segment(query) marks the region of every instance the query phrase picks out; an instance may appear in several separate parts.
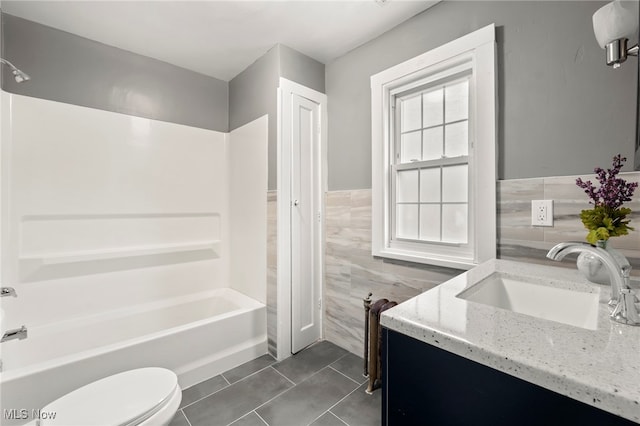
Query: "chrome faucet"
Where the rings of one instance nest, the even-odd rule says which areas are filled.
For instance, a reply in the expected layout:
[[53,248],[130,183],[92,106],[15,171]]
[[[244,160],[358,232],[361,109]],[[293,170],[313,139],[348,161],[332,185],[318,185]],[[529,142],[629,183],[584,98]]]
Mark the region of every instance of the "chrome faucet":
[[591,246],[590,244],[583,242],[566,242],[555,245],[547,254],[547,258],[558,261],[562,260],[566,255],[574,253],[588,252],[598,258],[605,266],[609,273],[612,288],[610,300],[608,304],[613,310],[610,316],[612,320],[625,324],[640,326],[640,313],[635,304],[638,300],[630,286],[630,273],[631,267],[627,264],[621,267],[616,260],[603,248]]
[[17,294],[14,288],[12,287],[0,287],[0,297],[10,296],[17,297]]
[[[613,306],[617,305],[620,294],[620,289],[628,285],[623,278],[623,273],[621,268],[611,255],[605,250],[601,248],[592,246],[584,242],[565,242],[555,245],[547,254],[547,258],[558,261],[562,260],[566,255],[574,253],[588,252],[598,258],[606,267],[609,273],[612,289],[609,305]],[[628,271],[631,267],[627,267],[627,280],[628,278]]]

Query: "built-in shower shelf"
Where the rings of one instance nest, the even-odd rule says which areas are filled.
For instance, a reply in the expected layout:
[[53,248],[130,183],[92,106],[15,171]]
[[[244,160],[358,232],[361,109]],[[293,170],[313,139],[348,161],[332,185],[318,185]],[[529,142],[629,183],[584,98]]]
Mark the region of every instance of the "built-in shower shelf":
[[218,251],[220,240],[205,241],[188,243],[154,245],[123,248],[94,250],[86,250],[73,252],[51,253],[36,255],[21,256],[20,261],[37,261],[44,264],[58,264],[110,259],[173,253],[204,250]]

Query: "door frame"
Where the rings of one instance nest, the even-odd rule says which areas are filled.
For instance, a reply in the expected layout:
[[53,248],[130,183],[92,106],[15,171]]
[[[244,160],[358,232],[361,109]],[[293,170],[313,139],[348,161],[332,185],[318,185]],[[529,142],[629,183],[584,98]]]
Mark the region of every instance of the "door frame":
[[[290,99],[290,94],[295,94],[306,98],[319,104],[320,131],[319,146],[313,148],[317,155],[315,164],[320,174],[319,185],[316,185],[314,197],[320,207],[318,222],[319,229],[315,252],[316,256],[315,262],[318,267],[316,271],[316,278],[320,286],[321,301],[324,297],[324,270],[323,266],[324,252],[324,196],[327,186],[327,95],[281,77],[277,91],[277,258],[277,339],[277,359],[281,360],[291,356],[292,345],[291,282],[291,148],[290,132],[283,132],[291,127],[291,106],[285,100]],[[324,308],[321,304],[320,313],[320,336],[324,335],[323,324]]]

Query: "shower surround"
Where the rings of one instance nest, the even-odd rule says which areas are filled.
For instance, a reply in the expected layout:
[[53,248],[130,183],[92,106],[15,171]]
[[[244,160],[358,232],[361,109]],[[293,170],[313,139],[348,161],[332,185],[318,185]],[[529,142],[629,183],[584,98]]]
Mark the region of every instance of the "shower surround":
[[[29,338],[3,343],[0,354],[4,363],[0,379],[2,386],[2,409],[37,408],[69,391],[70,387],[132,367],[154,365],[171,368],[179,374],[180,385],[187,386],[266,353],[266,263],[267,117],[262,117],[230,133],[219,132],[2,92],[2,200],[2,284],[14,286],[18,297],[2,298],[2,331],[25,325],[29,331]],[[193,351],[168,350],[166,356],[156,356],[163,342],[171,347],[193,347]],[[34,386],[34,377],[46,380],[47,386]]]

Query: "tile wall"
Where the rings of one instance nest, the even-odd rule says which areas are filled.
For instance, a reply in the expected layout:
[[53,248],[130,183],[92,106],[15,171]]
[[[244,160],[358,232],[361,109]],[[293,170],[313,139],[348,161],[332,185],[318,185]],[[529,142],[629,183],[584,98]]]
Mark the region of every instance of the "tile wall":
[[[363,300],[370,291],[373,299],[386,298],[400,303],[445,281],[461,272],[457,270],[419,265],[373,258],[371,254],[371,190],[330,191],[326,193],[325,235],[324,334],[326,339],[356,354],[362,354],[363,348],[364,317]],[[498,181],[498,258],[520,261],[551,264],[545,257],[546,252],[557,242],[584,240],[586,233],[579,218],[580,210],[590,207],[586,196],[575,184],[576,176]],[[627,256],[634,269],[631,275],[640,276],[640,190],[631,202],[625,204],[633,210],[631,226],[635,225],[637,230],[626,236],[612,239],[612,244]],[[554,199],[554,226],[550,228],[534,227],[530,226],[531,200]],[[629,181],[640,182],[640,172],[620,174]],[[575,257],[571,256],[557,265],[575,267]],[[593,175],[584,175],[582,179],[593,179]]]
[[445,268],[424,266],[375,258],[371,254],[371,190],[336,191],[327,192],[325,202],[325,230],[324,335],[326,339],[358,355],[363,354],[364,315],[363,300],[369,292],[373,293],[372,300],[386,298],[399,303],[419,294],[449,279],[463,271]]
[[277,191],[271,190],[267,192],[267,328],[268,350],[273,357],[277,357],[277,260]]
[[[577,176],[566,176],[498,181],[498,258],[509,259],[537,263],[548,263],[545,254],[554,244],[565,241],[584,241],[587,234],[579,216],[581,210],[591,208],[586,194],[574,184]],[[633,210],[630,225],[637,228],[628,235],[612,238],[609,243],[624,254],[629,260],[633,268],[632,275],[640,277],[640,191],[637,191],[632,201],[624,204]],[[554,201],[554,227],[534,227],[530,225],[531,209],[530,200],[550,199]],[[620,173],[625,180],[632,182],[640,182],[640,172]],[[571,257],[560,263],[564,266],[575,267],[575,256]],[[579,176],[586,180],[595,180],[593,174]]]

